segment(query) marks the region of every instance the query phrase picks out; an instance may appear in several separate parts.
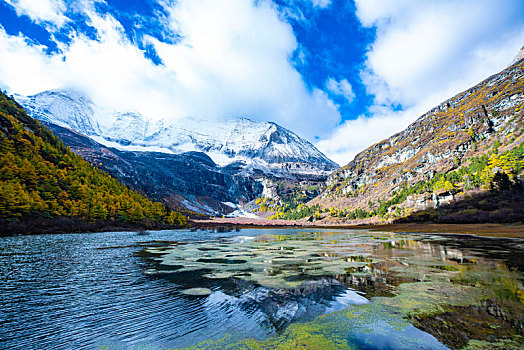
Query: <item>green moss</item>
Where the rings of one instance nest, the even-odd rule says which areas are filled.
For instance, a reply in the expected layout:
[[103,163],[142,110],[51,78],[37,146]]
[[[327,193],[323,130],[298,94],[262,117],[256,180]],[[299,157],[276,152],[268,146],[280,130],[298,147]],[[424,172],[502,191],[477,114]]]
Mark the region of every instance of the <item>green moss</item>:
[[453,305],[457,306],[474,305],[482,299],[483,294],[474,288],[465,286],[436,283],[411,283],[401,285],[400,294],[392,298],[375,298],[372,303],[351,306],[345,311],[318,317],[311,322],[293,324],[280,335],[269,338],[263,341],[251,339],[237,341],[230,337],[226,337],[218,341],[207,341],[189,349],[196,350],[227,349],[358,349],[370,345],[369,340],[378,337],[392,337],[396,339],[408,349],[433,348],[438,344],[431,338],[408,336],[406,330],[413,327],[408,316],[437,314],[444,311],[445,305]]
[[211,294],[211,290],[207,288],[191,288],[182,291],[182,294],[194,296],[206,296],[210,294]]
[[[494,322],[486,308],[493,306],[505,313],[508,319],[517,321],[524,312],[524,295],[520,275],[502,264],[460,251],[435,249],[434,243],[447,238],[435,236],[428,243],[429,237],[357,231],[314,231],[295,234],[262,235],[252,239],[225,239],[214,242],[191,242],[176,245],[166,250],[154,250],[164,269],[181,272],[200,271],[206,278],[238,278],[279,290],[295,288],[317,276],[331,276],[347,282],[349,277],[374,282],[373,288],[379,289],[385,284],[387,293],[373,295],[394,295],[390,297],[374,297],[369,304],[348,306],[345,310],[318,317],[311,322],[293,324],[281,334],[264,340],[243,340],[232,336],[200,344],[192,349],[346,349],[376,346],[376,339],[387,339],[402,342],[409,349],[444,347],[415,326],[430,333],[442,341],[449,341],[440,331],[457,330],[457,334],[463,334],[483,340],[487,339],[512,347],[506,322]],[[473,325],[468,310],[477,312],[484,318]],[[472,349],[485,343],[472,341],[468,345]]]
[[[312,276],[321,276],[344,275],[355,269],[362,268],[369,264],[380,263],[379,259],[370,257],[372,247],[380,242],[373,242],[372,235],[364,235],[360,234],[349,237],[338,232],[321,234],[312,232],[293,235],[262,235],[253,240],[234,242],[227,244],[193,242],[181,245],[176,245],[171,249],[163,251],[156,249],[149,249],[148,253],[162,254],[158,259],[165,268],[181,272],[206,271],[204,277],[217,278],[227,278],[234,277],[254,282],[267,287],[280,288],[294,288],[302,283],[298,277],[303,275]],[[363,245],[354,245],[355,241],[361,241]]]
[[186,350],[199,350],[230,349],[241,350],[239,349],[268,350],[272,349],[285,350],[305,349],[320,350],[353,349],[345,339],[337,338],[336,335],[329,333],[325,325],[314,323],[306,323],[302,324],[295,324],[289,327],[282,335],[269,338],[263,341],[251,339],[236,341],[229,335],[217,341],[206,341]]
[[518,274],[509,270],[504,266],[498,266],[497,273],[493,274],[493,269],[482,266],[466,266],[462,268],[461,273],[454,276],[452,282],[473,286],[481,287],[491,299],[495,299],[514,304],[513,308],[519,308],[524,314],[524,287]]
[[476,287],[456,285],[449,283],[420,282],[416,283],[400,284],[400,294],[392,298],[377,298],[376,302],[389,306],[395,309],[399,312],[407,316],[424,316],[433,315],[444,312],[446,306],[467,306],[477,304],[486,297],[485,293]]
[[296,324],[289,327],[282,336],[274,337],[264,341],[247,340],[240,343],[237,349],[260,349],[266,350],[273,349],[284,350],[307,349],[317,350],[324,349],[328,350],[345,349],[351,349],[346,340],[342,339],[338,339],[328,332],[326,328],[321,325],[313,323]]
[[469,341],[467,346],[462,350],[503,350],[522,349],[522,345],[524,344],[524,338],[520,336],[516,336],[512,339],[502,339],[495,342],[482,341],[473,339]]

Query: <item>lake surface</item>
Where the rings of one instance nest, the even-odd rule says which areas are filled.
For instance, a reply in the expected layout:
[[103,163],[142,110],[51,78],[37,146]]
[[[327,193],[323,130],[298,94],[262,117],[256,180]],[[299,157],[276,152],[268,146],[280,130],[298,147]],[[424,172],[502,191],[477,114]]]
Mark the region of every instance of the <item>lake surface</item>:
[[19,236],[0,238],[0,349],[162,349],[195,346],[199,349],[244,348],[297,348],[414,349],[485,348],[489,345],[501,349],[521,348],[524,343],[524,242],[520,240],[480,238],[468,236],[405,234],[344,230],[258,229],[226,232],[206,231],[165,231],[140,234],[134,232]]

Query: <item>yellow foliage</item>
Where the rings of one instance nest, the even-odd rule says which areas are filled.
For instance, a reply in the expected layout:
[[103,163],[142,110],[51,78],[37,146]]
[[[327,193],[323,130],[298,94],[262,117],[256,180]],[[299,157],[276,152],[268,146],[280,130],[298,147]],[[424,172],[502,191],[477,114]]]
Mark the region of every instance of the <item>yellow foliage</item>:
[[0,92],[0,122],[5,131],[0,134],[0,218],[28,216],[75,216],[89,220],[106,219],[128,221],[139,221],[145,218],[171,224],[183,224],[187,220],[178,213],[172,212],[159,203],[154,203],[120,183],[107,174],[96,168],[75,154],[47,129],[27,116],[25,112],[8,97]]
[[446,181],[444,177],[441,177],[433,186],[433,191],[446,190],[451,190],[455,187],[453,185],[450,181]]
[[515,153],[495,154],[495,153],[490,156],[488,165],[480,174],[482,182],[485,184],[489,184],[493,179],[497,172],[506,173],[512,180],[515,176],[515,169],[522,169],[524,166],[524,159],[519,159]]

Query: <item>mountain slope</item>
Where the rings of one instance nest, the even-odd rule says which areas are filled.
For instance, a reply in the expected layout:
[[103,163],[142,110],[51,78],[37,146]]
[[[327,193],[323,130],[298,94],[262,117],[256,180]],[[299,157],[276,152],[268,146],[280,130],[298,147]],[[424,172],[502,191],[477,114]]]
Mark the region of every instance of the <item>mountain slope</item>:
[[218,167],[206,154],[199,152],[189,152],[178,154],[155,152],[122,151],[118,149],[105,146],[84,135],[50,123],[44,123],[78,155],[137,191],[147,195],[150,199],[161,202],[172,207],[185,207],[194,211],[215,215],[229,213],[232,209],[220,202],[243,202],[252,200],[262,189],[259,183],[249,178],[237,174],[228,167]]
[[75,154],[47,129],[31,118],[26,113],[15,101],[0,93],[0,218],[3,233],[17,221],[29,218],[46,219],[69,217],[88,222],[96,220],[106,220],[116,223],[137,223],[147,219],[152,226],[181,224],[186,220],[179,214],[171,211],[159,203],[154,203],[123,185],[102,171],[97,169]]
[[[186,119],[170,123],[162,120],[152,121],[133,111],[115,112],[104,111],[93,104],[89,98],[79,93],[65,90],[44,91],[31,97],[17,95],[16,99],[30,110],[33,116],[43,121],[75,152],[132,188],[172,207],[184,207],[189,210],[212,215],[229,214],[233,209],[228,203],[244,203],[252,200],[264,192],[272,192],[283,183],[288,187],[294,184],[320,185],[337,165],[326,157],[311,144],[290,131],[274,123],[266,122],[256,122],[243,118],[214,122]],[[102,127],[95,121],[100,118],[113,119]]]
[[69,91],[52,90],[34,96],[28,97],[20,95],[15,95],[15,99],[22,105],[29,115],[40,120],[63,126],[68,126],[87,135],[95,135],[100,133],[100,129],[98,125],[92,117],[95,113],[95,107],[91,100],[79,93],[71,90]]
[[414,213],[420,212],[420,220],[437,219],[441,222],[487,222],[524,221],[524,214],[521,209],[524,204],[524,187],[522,180],[524,165],[524,61],[521,60],[501,72],[448,100],[423,115],[403,131],[367,148],[345,166],[335,171],[329,176],[321,193],[305,204],[302,193],[298,192],[285,200],[264,200],[264,211],[270,211],[272,218],[297,219],[307,217],[309,221],[321,221],[331,223],[343,223],[357,219],[361,222],[377,222],[409,216],[410,221],[419,221]]
[[414,210],[437,206],[451,201],[465,192],[489,188],[497,172],[506,173],[511,181],[516,181],[522,172],[523,158],[519,150],[524,138],[524,61],[521,61],[437,106],[425,114],[403,131],[368,148],[356,156],[354,160],[328,177],[326,190],[309,204],[318,204],[325,208],[334,207],[337,216],[345,217],[348,212],[356,209],[388,217],[403,216]]

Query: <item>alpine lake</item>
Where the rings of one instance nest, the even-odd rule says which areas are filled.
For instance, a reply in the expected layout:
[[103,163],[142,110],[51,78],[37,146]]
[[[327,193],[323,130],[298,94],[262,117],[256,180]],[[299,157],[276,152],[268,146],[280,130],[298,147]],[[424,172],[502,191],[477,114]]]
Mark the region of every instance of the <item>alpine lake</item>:
[[242,229],[224,232],[214,230],[99,233],[13,236],[0,238],[0,349],[9,349],[392,349],[522,349],[524,342],[524,240],[485,238],[463,235],[396,233],[361,230],[284,229]]

